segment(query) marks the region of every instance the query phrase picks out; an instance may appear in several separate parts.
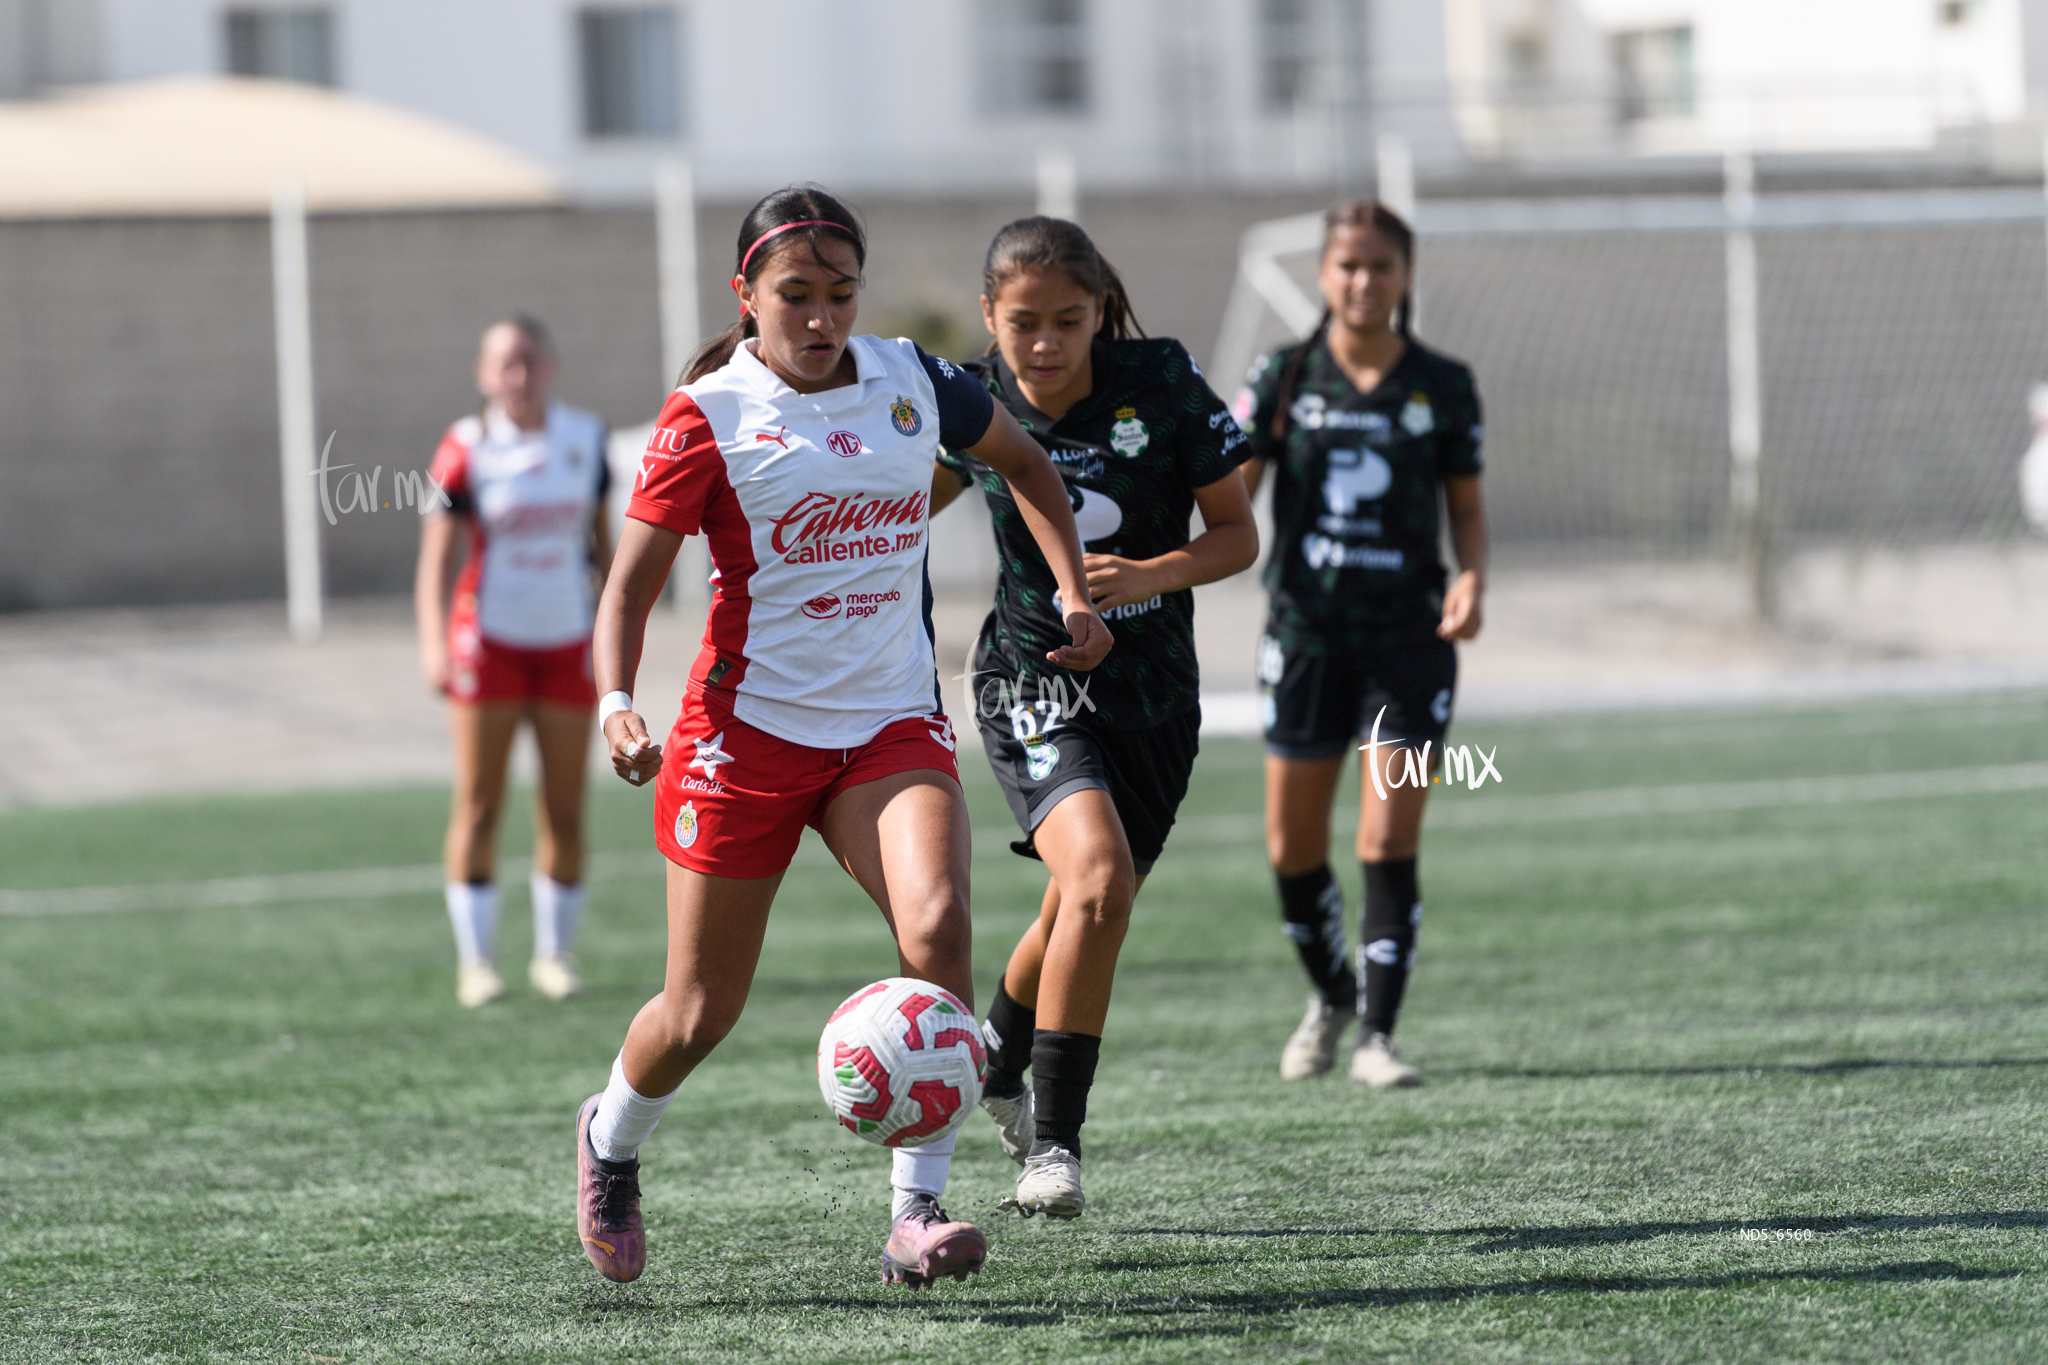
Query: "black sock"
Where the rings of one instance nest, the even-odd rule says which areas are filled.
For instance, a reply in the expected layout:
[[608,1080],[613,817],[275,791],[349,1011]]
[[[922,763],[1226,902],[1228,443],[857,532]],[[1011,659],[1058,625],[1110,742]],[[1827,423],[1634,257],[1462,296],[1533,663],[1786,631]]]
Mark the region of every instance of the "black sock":
[[1005,986],[999,982],[995,997],[982,1028],[982,1035],[987,1048],[988,1067],[983,1092],[999,1098],[1012,1098],[1024,1092],[1023,1072],[1030,1066],[1035,1032],[1035,1009],[1022,1006],[1009,995]]
[[1100,1037],[1073,1032],[1038,1030],[1031,1048],[1036,1132],[1033,1154],[1055,1144],[1080,1156],[1079,1131],[1086,1118],[1087,1099],[1097,1065],[1101,1041]]
[[1362,913],[1358,971],[1358,1009],[1365,1031],[1392,1034],[1409,972],[1413,964],[1416,938],[1422,912],[1417,876],[1417,858],[1362,863],[1365,891]]
[[1293,940],[1308,976],[1326,1004],[1347,1013],[1355,1008],[1357,982],[1347,964],[1344,946],[1343,897],[1327,863],[1302,874],[1276,874],[1285,933]]

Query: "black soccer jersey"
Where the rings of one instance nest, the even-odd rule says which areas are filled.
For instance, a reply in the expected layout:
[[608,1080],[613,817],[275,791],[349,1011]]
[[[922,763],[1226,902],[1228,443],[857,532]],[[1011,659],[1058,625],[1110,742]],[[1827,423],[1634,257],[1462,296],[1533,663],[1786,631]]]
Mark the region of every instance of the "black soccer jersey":
[[1439,553],[1439,490],[1444,479],[1481,473],[1481,406],[1469,367],[1412,341],[1374,391],[1361,393],[1339,366],[1324,337],[1317,336],[1299,371],[1284,440],[1276,445],[1271,431],[1278,384],[1293,350],[1285,348],[1255,363],[1233,409],[1249,436],[1252,455],[1267,460],[1273,483],[1273,544],[1265,573],[1273,624],[1282,633],[1354,640],[1404,628],[1434,626],[1440,615],[1446,574]]
[[[968,366],[1047,451],[1066,485],[1085,550],[1144,561],[1186,545],[1196,489],[1225,477],[1249,456],[1251,445],[1179,342],[1165,338],[1107,341],[1097,338],[1091,348],[1092,391],[1055,422],[1033,408],[999,354],[968,362]],[[1000,566],[994,606],[984,624],[974,657],[977,704],[993,716],[1007,688],[1021,690],[1025,701],[1066,696],[1068,723],[1136,729],[1196,708],[1200,686],[1193,637],[1193,593],[1186,590],[1103,611],[1116,643],[1103,663],[1085,675],[1059,669],[1045,661],[1046,652],[1070,642],[1051,574],[1005,480],[967,454],[946,452],[940,461],[980,486],[991,512]]]

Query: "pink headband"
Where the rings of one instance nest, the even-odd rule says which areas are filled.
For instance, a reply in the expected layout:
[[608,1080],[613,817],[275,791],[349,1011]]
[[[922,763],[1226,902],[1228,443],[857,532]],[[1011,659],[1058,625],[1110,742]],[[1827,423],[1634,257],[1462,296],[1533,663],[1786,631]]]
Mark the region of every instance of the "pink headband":
[[798,228],[810,226],[830,226],[851,236],[851,230],[844,225],[828,220],[803,220],[782,225],[763,233],[749,248],[743,257],[736,280],[744,279],[747,265],[753,255],[765,242],[782,233]]

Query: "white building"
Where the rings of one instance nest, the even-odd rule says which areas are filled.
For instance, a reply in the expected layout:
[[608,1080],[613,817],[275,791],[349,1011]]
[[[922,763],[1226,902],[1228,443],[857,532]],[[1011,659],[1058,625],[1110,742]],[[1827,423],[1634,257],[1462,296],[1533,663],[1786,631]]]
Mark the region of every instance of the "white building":
[[549,164],[586,198],[642,197],[659,160],[685,153],[712,194],[813,177],[855,189],[980,190],[1029,184],[1041,150],[1068,148],[1085,184],[1142,187],[1364,183],[1377,132],[1403,133],[1426,171],[1452,172],[1477,162],[1633,158],[1714,151],[1734,139],[1789,152],[1929,148],[1954,128],[2015,124],[2048,84],[2048,0],[679,0],[642,4],[509,0],[0,0],[0,94],[25,95],[62,83],[227,72],[296,77],[404,106],[482,132]]

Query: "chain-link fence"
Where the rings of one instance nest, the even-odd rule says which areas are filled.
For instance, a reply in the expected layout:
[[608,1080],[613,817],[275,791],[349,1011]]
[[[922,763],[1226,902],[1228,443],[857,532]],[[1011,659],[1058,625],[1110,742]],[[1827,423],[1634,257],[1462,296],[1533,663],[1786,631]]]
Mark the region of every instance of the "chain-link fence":
[[[2028,389],[2048,376],[2048,263],[2040,197],[2030,190],[1762,197],[1753,221],[1761,411],[1761,517],[1780,552],[1822,544],[1863,548],[1996,539],[2021,533],[2016,468],[2028,441]],[[1496,538],[1507,552],[1665,557],[1732,550],[1728,233],[1734,224],[1718,199],[1663,199],[1425,204],[1418,210],[1420,337],[1474,366],[1488,413],[1488,504]],[[1312,217],[1269,223],[1247,235],[1244,270],[1218,349],[1218,365],[1230,365],[1295,336],[1312,315],[1320,222]]]

